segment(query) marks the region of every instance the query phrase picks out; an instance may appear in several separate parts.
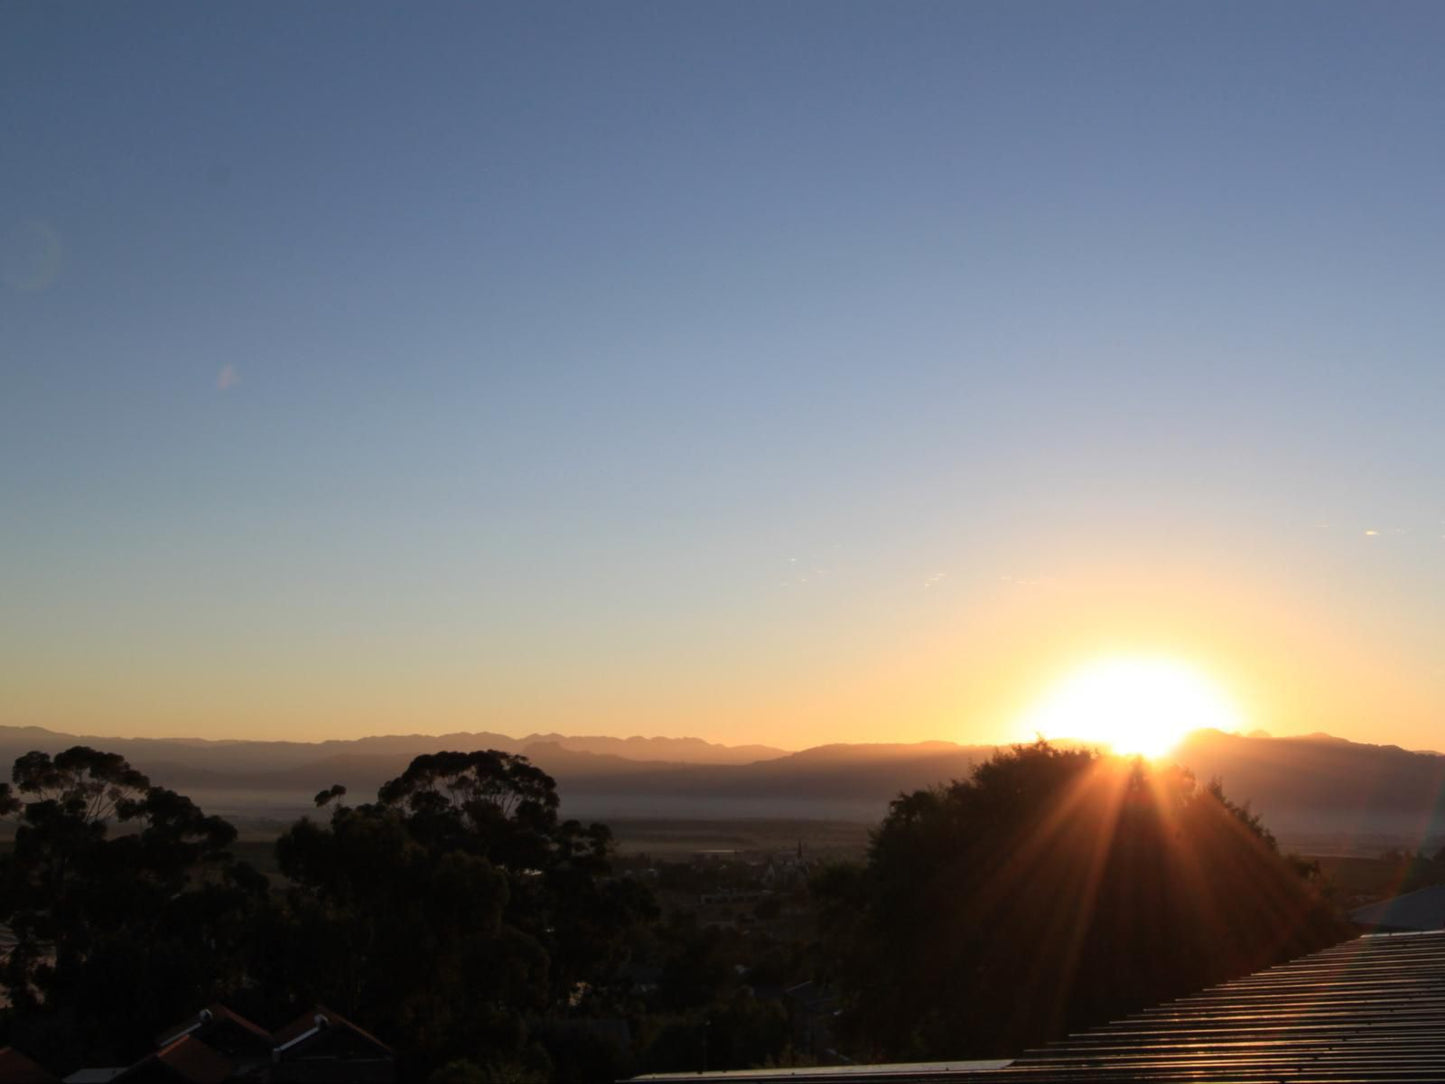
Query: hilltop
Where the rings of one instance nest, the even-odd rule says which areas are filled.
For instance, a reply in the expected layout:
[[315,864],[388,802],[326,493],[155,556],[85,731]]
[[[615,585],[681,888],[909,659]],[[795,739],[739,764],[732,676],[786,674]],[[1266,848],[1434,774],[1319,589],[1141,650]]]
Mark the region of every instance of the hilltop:
[[[291,818],[311,808],[312,794],[340,782],[362,801],[419,754],[447,749],[495,748],[526,755],[557,779],[567,813],[584,817],[749,819],[783,817],[872,822],[882,818],[889,801],[900,793],[964,777],[998,747],[947,742],[826,744],[794,752],[762,745],[728,746],[693,738],[574,736],[548,732],[516,737],[490,731],[429,735],[393,735],[315,742],[179,739],[120,739],[68,734],[32,727],[0,727],[0,759],[7,763],[32,748],[53,752],[77,743],[119,752],[156,780],[190,795],[208,809],[233,816]],[[1298,737],[1229,734],[1205,730],[1190,735],[1171,757],[1203,780],[1220,779],[1231,798],[1248,803],[1285,842],[1328,853],[1414,844],[1445,835],[1445,756],[1315,734]]]

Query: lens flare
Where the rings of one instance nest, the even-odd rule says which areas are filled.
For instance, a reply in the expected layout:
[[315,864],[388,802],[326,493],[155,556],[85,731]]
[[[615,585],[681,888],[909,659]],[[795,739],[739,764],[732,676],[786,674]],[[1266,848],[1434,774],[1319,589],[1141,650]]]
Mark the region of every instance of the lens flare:
[[1157,757],[1168,753],[1188,733],[1205,727],[1231,732],[1240,729],[1241,715],[1220,687],[1196,669],[1170,659],[1122,658],[1102,660],[1083,667],[1060,681],[1025,715],[1020,728],[1028,736],[1041,735],[1049,739],[1072,739],[1109,746],[1117,754]]

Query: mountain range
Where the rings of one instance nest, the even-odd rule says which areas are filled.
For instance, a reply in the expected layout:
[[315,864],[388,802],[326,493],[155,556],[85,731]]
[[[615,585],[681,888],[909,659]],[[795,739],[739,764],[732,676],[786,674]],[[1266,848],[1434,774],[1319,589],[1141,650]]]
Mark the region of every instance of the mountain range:
[[[157,782],[189,795],[208,810],[231,816],[287,819],[311,809],[311,795],[337,782],[346,785],[354,800],[367,800],[417,754],[448,749],[493,748],[526,755],[557,779],[566,814],[583,817],[738,819],[772,817],[876,822],[899,793],[967,776],[974,765],[994,754],[996,746],[944,742],[823,745],[795,752],[762,745],[728,746],[692,738],[573,736],[551,733],[516,738],[495,732],[383,736],[313,743],[198,739],[122,739],[71,735],[33,727],[0,727],[0,764],[34,749],[55,752],[78,743],[120,753]],[[1229,797],[1248,803],[1286,843],[1315,851],[1353,851],[1388,845],[1424,846],[1445,837],[1445,755],[1349,741],[1321,734],[1281,738],[1203,730],[1186,737],[1171,757],[1203,780],[1220,779]]]

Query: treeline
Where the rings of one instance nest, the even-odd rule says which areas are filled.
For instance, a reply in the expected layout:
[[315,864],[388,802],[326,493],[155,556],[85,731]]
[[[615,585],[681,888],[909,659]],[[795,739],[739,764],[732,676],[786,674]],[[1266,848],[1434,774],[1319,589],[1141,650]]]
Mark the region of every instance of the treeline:
[[1058,749],[1041,742],[980,764],[970,779],[900,797],[874,837],[866,867],[834,869],[817,889],[838,985],[848,993],[841,1020],[850,1048],[869,1060],[1004,1055],[1335,943],[1351,932],[1332,905],[1317,864],[1284,857],[1258,817],[1182,769]]
[[396,1048],[402,1080],[611,1080],[650,1068],[687,1068],[710,1053],[714,1065],[747,1065],[781,1053],[790,1038],[783,1008],[746,996],[752,959],[762,971],[792,974],[800,965],[679,914],[663,920],[651,890],[639,879],[616,876],[608,827],[559,818],[555,782],[523,757],[494,751],[421,755],[371,801],[352,805],[341,786],[317,794],[318,819],[299,819],[274,845],[281,877],[276,884],[234,855],[235,828],[147,778],[116,755],[79,746],[53,756],[32,752],[16,761],[11,784],[0,784],[0,812],[16,818],[13,847],[0,858],[0,915],[15,939],[0,969],[9,1004],[0,1017],[0,1038],[60,1074],[80,1066],[126,1065],[150,1052],[156,1034],[216,1000],[270,1027],[320,1002],[351,1018]]
[[[832,867],[816,877],[807,900],[817,919],[814,933],[792,939],[702,924],[684,908],[665,916],[642,879],[617,875],[609,829],[560,818],[555,781],[523,757],[494,751],[421,755],[371,801],[352,804],[340,786],[317,794],[318,817],[299,820],[276,841],[277,883],[234,857],[235,828],[131,768],[121,757],[82,747],[21,757],[0,793],[0,811],[16,819],[14,846],[0,858],[0,915],[15,939],[0,969],[9,1004],[0,1017],[0,1038],[61,1073],[81,1065],[123,1065],[145,1053],[156,1032],[217,1000],[264,1024],[322,1002],[394,1046],[402,1079],[442,1081],[611,1081],[638,1071],[745,1067],[831,1057],[833,1045],[857,1060],[1003,1052],[1320,946],[1343,935],[1310,868],[1285,862],[1256,818],[1187,775],[1038,745],[998,756],[965,781],[900,797],[874,836],[866,865]],[[805,1037],[781,990],[805,979],[827,1033]]]

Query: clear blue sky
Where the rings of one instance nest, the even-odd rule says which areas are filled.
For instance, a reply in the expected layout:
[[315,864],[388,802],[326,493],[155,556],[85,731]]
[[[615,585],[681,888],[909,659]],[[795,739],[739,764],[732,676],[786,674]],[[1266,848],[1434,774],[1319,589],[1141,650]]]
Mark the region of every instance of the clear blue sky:
[[1259,725],[1429,746],[1445,708],[1445,409],[1445,140],[1445,9],[1435,4],[420,4],[10,4],[0,14],[0,721],[98,733],[300,736],[464,728],[671,733],[802,746],[817,739],[998,737],[1050,674],[1078,659],[1117,650],[1181,653],[1218,677]]

